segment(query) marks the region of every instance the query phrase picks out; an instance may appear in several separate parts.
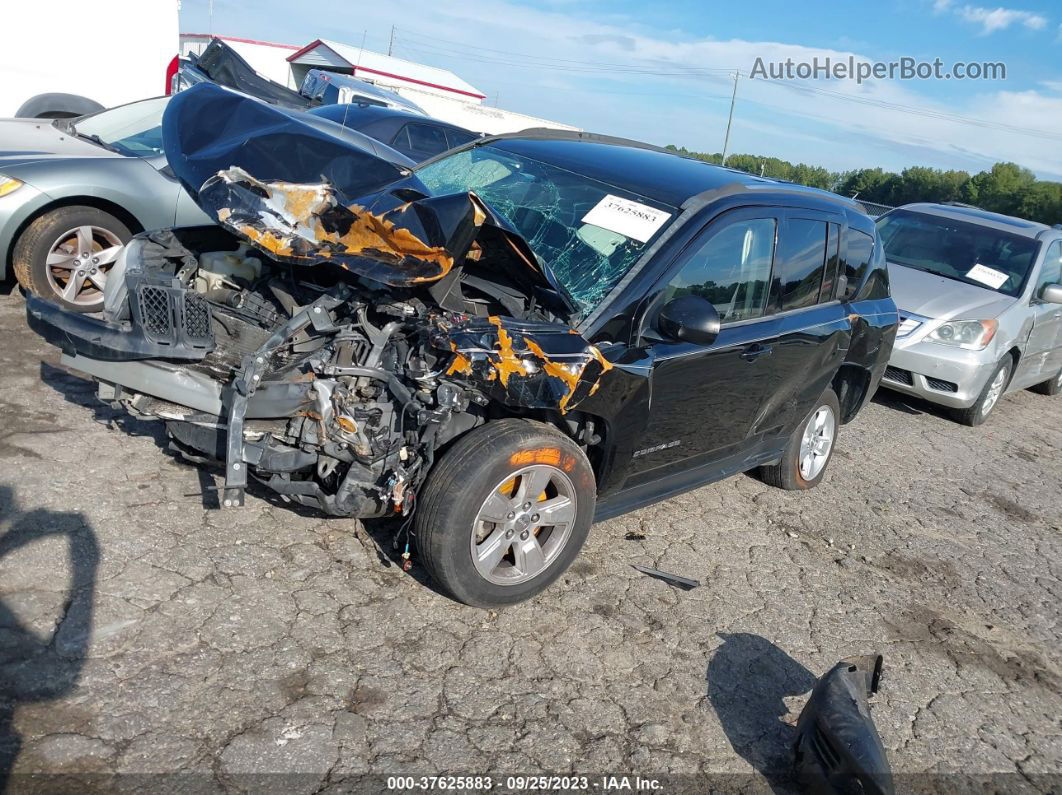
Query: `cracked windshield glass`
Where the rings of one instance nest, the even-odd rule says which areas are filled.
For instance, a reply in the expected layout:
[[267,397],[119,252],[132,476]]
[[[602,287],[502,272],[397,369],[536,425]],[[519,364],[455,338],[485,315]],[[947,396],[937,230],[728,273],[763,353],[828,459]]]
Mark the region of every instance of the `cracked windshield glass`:
[[436,195],[473,191],[514,226],[541,261],[545,262],[584,313],[590,312],[631,268],[642,252],[678,212],[649,205],[644,197],[535,160],[486,146],[465,150],[419,169],[416,176]]

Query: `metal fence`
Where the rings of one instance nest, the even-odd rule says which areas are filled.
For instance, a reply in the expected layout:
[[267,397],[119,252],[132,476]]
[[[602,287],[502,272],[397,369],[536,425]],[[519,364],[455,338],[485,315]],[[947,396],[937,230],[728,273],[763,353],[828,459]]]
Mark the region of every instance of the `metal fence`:
[[894,208],[892,206],[876,203],[861,200],[857,198],[858,199],[854,199],[866,212],[871,217],[875,218]]

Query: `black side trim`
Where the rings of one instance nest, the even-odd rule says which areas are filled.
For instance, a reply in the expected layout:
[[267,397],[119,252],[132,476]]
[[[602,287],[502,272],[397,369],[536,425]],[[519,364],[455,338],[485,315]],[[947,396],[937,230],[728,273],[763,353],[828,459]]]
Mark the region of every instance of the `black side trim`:
[[698,487],[722,480],[739,473],[744,472],[778,459],[784,447],[788,437],[772,437],[762,440],[750,449],[745,449],[720,460],[713,461],[645,483],[616,492],[598,503],[593,521],[599,522],[672,497]]

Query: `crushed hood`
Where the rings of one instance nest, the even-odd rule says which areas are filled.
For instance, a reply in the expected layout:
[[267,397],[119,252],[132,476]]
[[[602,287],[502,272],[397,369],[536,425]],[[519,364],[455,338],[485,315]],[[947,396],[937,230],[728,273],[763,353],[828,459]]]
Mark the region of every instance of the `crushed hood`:
[[459,265],[491,255],[501,267],[515,270],[518,283],[560,292],[539,265],[527,243],[508,223],[471,192],[434,197],[412,172],[300,120],[298,113],[284,110],[206,82],[174,96],[163,116],[163,143],[171,169],[191,196],[211,218],[275,259],[303,266],[331,262],[355,273],[394,286],[438,281]]

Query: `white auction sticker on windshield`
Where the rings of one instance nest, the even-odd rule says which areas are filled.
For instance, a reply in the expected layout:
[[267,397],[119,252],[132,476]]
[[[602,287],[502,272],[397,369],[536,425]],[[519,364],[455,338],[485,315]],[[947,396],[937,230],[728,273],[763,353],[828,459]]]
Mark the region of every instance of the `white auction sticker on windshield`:
[[1009,275],[981,264],[977,262],[971,270],[966,273],[966,277],[979,282],[997,290],[1009,279]]
[[623,235],[643,243],[649,240],[671,216],[671,214],[641,203],[608,194],[580,220],[584,223],[591,224]]

